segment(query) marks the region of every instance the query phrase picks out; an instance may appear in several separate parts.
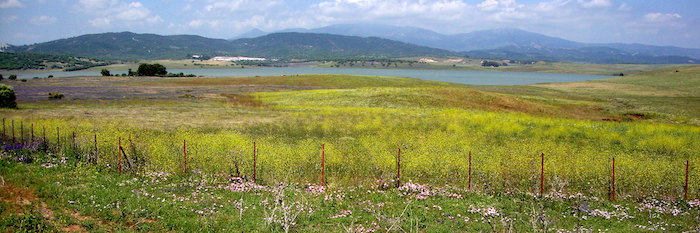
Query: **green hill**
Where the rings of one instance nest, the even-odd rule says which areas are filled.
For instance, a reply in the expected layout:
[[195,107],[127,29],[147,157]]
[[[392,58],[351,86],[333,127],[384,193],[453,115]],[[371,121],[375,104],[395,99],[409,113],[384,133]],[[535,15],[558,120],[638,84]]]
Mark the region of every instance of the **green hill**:
[[77,56],[109,60],[141,60],[164,59],[184,59],[196,54],[207,56],[219,56],[223,55],[261,57],[283,59],[327,59],[359,57],[388,58],[415,56],[456,56],[453,52],[384,39],[372,37],[366,38],[350,36],[342,36],[326,34],[298,33],[277,33],[255,38],[230,41],[190,35],[184,35],[164,36],[152,34],[139,34],[128,32],[114,33],[92,34],[42,43],[9,48],[14,52],[50,54]]
[[243,55],[249,55],[261,57],[287,59],[297,58],[304,59],[326,59],[367,57],[378,58],[391,58],[421,56],[436,56],[440,57],[453,56],[457,56],[457,54],[449,51],[421,46],[385,39],[374,37],[367,37],[345,36],[329,34],[303,33],[290,32],[288,33],[276,33],[250,39],[240,39],[233,41],[237,52]]
[[478,50],[461,53],[471,57],[475,57],[493,59],[507,59],[529,61],[565,61],[580,62],[602,64],[696,64],[697,60],[686,56],[654,55],[633,53],[607,47],[558,48],[537,47],[527,46],[506,46],[497,49],[483,50]]
[[23,69],[63,69],[68,71],[75,70],[86,69],[92,67],[105,65],[109,64],[107,62],[99,61],[91,59],[76,57],[61,55],[35,54],[29,53],[8,53],[0,52],[0,69],[14,70]]
[[129,32],[121,32],[119,33],[112,33],[92,34],[42,43],[17,47],[11,49],[17,52],[52,54],[68,55],[95,58],[109,60],[131,60],[154,59],[182,59],[187,57],[192,54],[225,54],[233,49],[230,42],[222,39],[212,39],[198,36],[186,35],[164,36],[152,34],[137,34]]

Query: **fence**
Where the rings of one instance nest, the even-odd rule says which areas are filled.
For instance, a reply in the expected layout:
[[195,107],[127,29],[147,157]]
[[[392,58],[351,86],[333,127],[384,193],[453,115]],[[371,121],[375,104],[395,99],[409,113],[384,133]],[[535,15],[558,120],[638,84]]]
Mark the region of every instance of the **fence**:
[[[182,139],[180,144],[172,137],[160,137],[152,132],[140,132],[148,135],[140,137],[132,132],[123,132],[116,134],[112,132],[101,133],[94,129],[91,134],[77,128],[78,132],[57,127],[55,135],[47,135],[45,125],[40,126],[42,134],[38,137],[35,133],[35,123],[29,123],[30,129],[25,131],[25,122],[20,121],[18,130],[14,120],[7,122],[3,119],[2,143],[5,151],[46,151],[57,157],[68,157],[74,161],[109,167],[120,173],[144,169],[161,169],[168,166],[170,171],[186,174],[196,170],[208,172],[232,172],[224,169],[234,164],[237,173],[257,183],[269,183],[284,181],[318,183],[325,186],[329,178],[343,184],[351,184],[353,180],[393,182],[399,188],[405,179],[428,180],[442,179],[445,184],[465,186],[467,190],[477,190],[488,192],[524,190],[543,195],[553,191],[584,192],[586,188],[590,190],[605,190],[602,194],[612,200],[616,200],[616,194],[661,194],[680,197],[687,199],[697,194],[690,185],[697,183],[697,174],[693,174],[690,159],[676,164],[677,174],[682,174],[683,183],[664,186],[676,186],[676,189],[655,191],[647,189],[635,190],[635,183],[650,182],[646,180],[635,180],[631,177],[625,177],[634,161],[626,161],[622,164],[627,167],[621,174],[615,157],[611,157],[603,169],[590,167],[593,172],[586,171],[584,177],[595,177],[595,182],[575,182],[564,180],[557,172],[557,163],[561,163],[561,158],[551,160],[543,153],[530,157],[529,161],[539,160],[539,166],[530,165],[539,175],[524,175],[528,171],[520,171],[516,161],[506,161],[503,157],[494,159],[485,154],[480,157],[474,157],[471,150],[463,152],[460,161],[448,161],[438,158],[430,162],[420,161],[421,164],[434,164],[433,169],[455,171],[445,176],[440,173],[421,174],[426,170],[410,172],[416,162],[398,147],[393,156],[390,150],[385,150],[387,161],[394,160],[395,166],[388,166],[384,163],[371,164],[372,159],[366,158],[359,164],[349,164],[342,160],[348,158],[347,153],[328,153],[326,144],[322,143],[319,150],[316,142],[307,142],[308,146],[301,153],[321,156],[299,156],[298,160],[308,160],[291,164],[293,158],[289,156],[275,157],[275,151],[268,148],[263,154],[259,152],[260,144],[256,141],[232,140],[229,146],[219,146],[200,142],[215,139],[215,135],[195,135],[187,139],[187,133],[177,136]],[[370,167],[365,174],[352,174],[354,170],[343,166]],[[211,153],[223,155],[214,160],[196,156]],[[451,175],[466,173],[466,181]],[[328,168],[328,155],[334,163]],[[453,166],[466,162],[466,167]],[[516,164],[515,169],[509,168],[510,163]],[[500,167],[486,166],[498,163]],[[71,143],[66,143],[67,136]],[[265,175],[261,180],[260,173]],[[223,138],[223,145],[227,144]]]

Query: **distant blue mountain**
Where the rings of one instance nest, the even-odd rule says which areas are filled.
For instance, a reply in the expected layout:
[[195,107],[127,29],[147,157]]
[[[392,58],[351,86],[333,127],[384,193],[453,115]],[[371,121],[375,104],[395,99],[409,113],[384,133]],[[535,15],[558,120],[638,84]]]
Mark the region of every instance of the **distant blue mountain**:
[[[472,54],[519,54],[523,57],[540,57],[542,51],[549,51],[547,57],[557,60],[585,62],[600,60],[600,62],[613,60],[625,63],[657,63],[664,60],[683,61],[687,64],[689,60],[700,60],[700,49],[684,48],[669,46],[659,46],[636,44],[611,43],[607,44],[582,43],[517,29],[502,29],[484,30],[452,35],[447,35],[421,28],[366,24],[339,24],[313,29],[290,29],[285,31],[293,31],[336,34],[358,36],[373,36],[426,46]],[[598,56],[609,54],[614,57],[604,57],[600,59],[590,58],[583,58],[587,54],[594,54]],[[537,54],[527,54],[531,52],[537,52]],[[576,52],[578,56],[570,56]],[[506,59],[513,57],[498,57]],[[599,52],[593,53],[592,49]],[[623,58],[629,55],[629,59]],[[560,57],[557,53],[562,53]]]

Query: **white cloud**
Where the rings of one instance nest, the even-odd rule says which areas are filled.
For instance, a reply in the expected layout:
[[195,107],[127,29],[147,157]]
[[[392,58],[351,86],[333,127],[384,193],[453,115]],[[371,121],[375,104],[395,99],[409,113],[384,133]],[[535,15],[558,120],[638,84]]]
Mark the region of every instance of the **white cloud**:
[[579,4],[583,7],[586,8],[603,7],[607,7],[612,6],[612,2],[611,4],[610,0],[592,0],[588,1],[584,0],[578,0]]
[[1,2],[0,3],[0,8],[7,8],[18,7],[22,7],[24,6],[21,1],[17,0],[6,0]]
[[623,11],[629,11],[633,9],[625,3],[622,3],[618,8],[618,10]]
[[390,20],[403,18],[413,22],[417,19],[436,21],[454,20],[459,18],[472,7],[462,1],[456,0],[423,1],[407,0],[389,0],[385,1],[375,0],[337,0],[321,2],[311,7],[307,14],[316,15],[317,18],[334,21],[353,20],[379,20],[379,24],[383,20]]
[[517,4],[516,0],[486,0],[477,5],[481,10],[488,11],[493,11],[498,10],[500,9],[505,10],[522,7],[521,5]]
[[649,13],[644,16],[644,19],[649,22],[665,22],[674,20],[682,18],[682,16],[678,14],[662,13],[657,12],[655,13]]
[[19,18],[15,15],[10,15],[3,17],[2,20],[3,23],[10,23],[15,21]]
[[158,15],[153,14],[151,10],[146,7],[140,2],[137,1],[128,3],[120,0],[80,0],[74,7],[75,9],[86,14],[95,16],[94,18],[88,21],[93,27],[107,27],[115,25],[132,25],[153,24],[163,22],[163,19]]
[[30,23],[34,24],[35,25],[44,26],[53,24],[57,21],[56,17],[48,16],[38,16],[40,17],[35,17],[30,19]]
[[224,12],[228,13],[246,11],[256,11],[260,12],[270,8],[278,5],[283,2],[280,0],[269,0],[265,1],[251,0],[207,0],[208,4],[202,8],[207,12],[212,13],[219,13]]
[[111,21],[109,18],[105,17],[98,17],[100,18],[95,18],[88,21],[92,27],[102,27],[110,25]]
[[120,12],[114,17],[121,20],[142,20],[148,18],[150,14],[150,10],[144,7],[143,6],[140,2],[133,2],[124,7],[123,11]]
[[79,0],[75,7],[77,9],[82,10],[80,11],[90,12],[103,11],[119,4],[119,0]]

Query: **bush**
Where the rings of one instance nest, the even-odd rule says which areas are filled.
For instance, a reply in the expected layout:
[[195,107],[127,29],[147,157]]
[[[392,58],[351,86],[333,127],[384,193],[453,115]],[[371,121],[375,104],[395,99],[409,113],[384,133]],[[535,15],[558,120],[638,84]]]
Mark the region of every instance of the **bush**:
[[[28,80],[24,78],[20,79],[21,82],[27,82]],[[38,79],[38,77],[35,77],[35,79]]]
[[17,106],[16,101],[16,97],[13,89],[11,86],[3,85],[5,84],[0,84],[0,107],[3,108],[16,108]]
[[17,76],[13,74],[14,75],[10,75],[8,79],[11,80],[16,80],[17,78]]
[[4,78],[2,74],[0,74],[0,80],[3,80]]
[[64,96],[64,94],[60,93],[55,93],[49,92],[48,94],[48,98],[51,99],[62,99]]
[[111,75],[110,71],[106,69],[102,69],[101,71],[101,75],[104,76],[111,76]]
[[165,75],[167,74],[166,67],[162,65],[157,63],[153,64],[147,64],[143,63],[145,64],[140,64],[136,72],[138,76],[160,76]]

